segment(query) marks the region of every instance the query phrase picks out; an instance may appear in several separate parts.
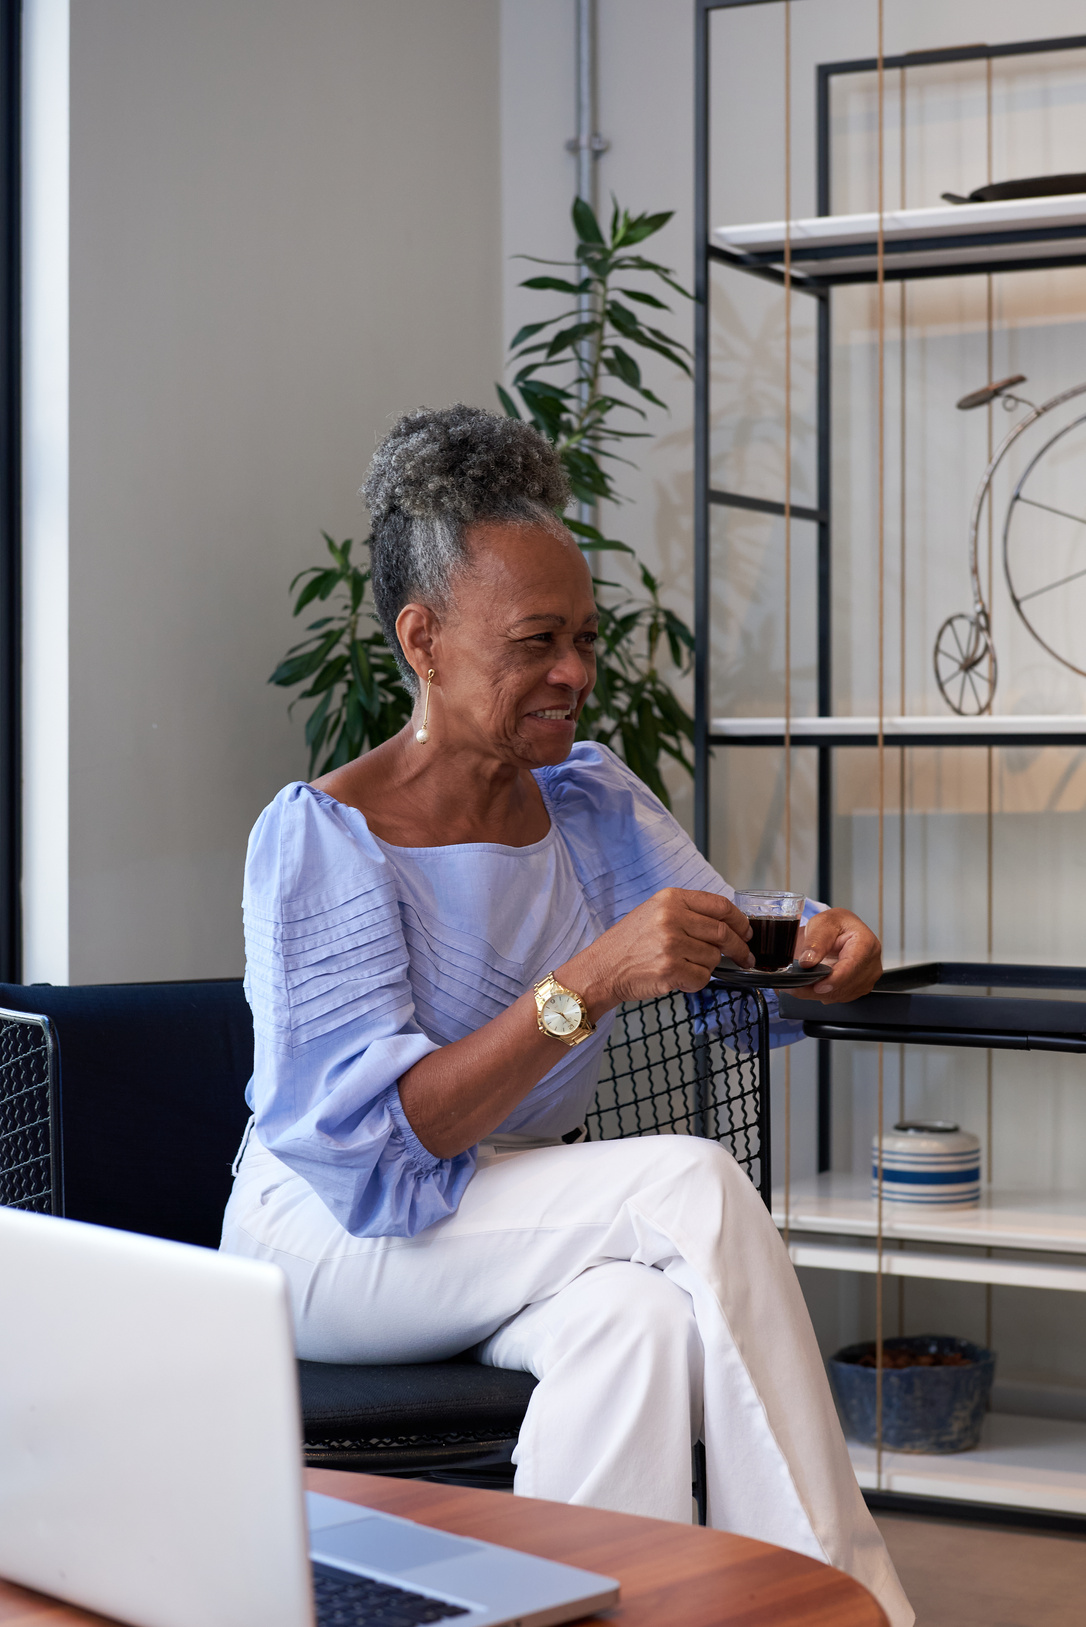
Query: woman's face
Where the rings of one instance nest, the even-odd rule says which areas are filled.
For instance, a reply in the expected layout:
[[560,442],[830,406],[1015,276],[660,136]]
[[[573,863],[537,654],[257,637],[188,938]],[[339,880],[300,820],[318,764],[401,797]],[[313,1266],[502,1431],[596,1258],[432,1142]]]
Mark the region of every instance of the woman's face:
[[429,725],[432,744],[479,750],[508,764],[531,768],[564,761],[573,743],[578,718],[596,677],[595,643],[598,620],[588,565],[570,534],[532,525],[488,524],[472,528],[467,535],[468,561],[453,577],[449,606],[438,616],[419,607],[406,607],[398,626],[410,660],[423,679],[429,666],[435,670]]

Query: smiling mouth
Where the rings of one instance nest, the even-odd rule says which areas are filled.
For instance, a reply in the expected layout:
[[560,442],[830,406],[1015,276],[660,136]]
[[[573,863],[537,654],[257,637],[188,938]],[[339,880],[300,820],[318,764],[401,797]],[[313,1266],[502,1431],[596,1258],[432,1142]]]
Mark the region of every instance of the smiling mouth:
[[572,706],[564,708],[555,708],[533,711],[528,716],[545,720],[566,721],[574,721],[574,714]]

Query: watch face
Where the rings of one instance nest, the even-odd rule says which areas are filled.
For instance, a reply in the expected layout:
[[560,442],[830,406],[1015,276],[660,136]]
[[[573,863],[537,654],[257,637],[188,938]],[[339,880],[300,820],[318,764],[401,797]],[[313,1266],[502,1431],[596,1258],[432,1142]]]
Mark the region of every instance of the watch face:
[[544,1003],[542,1010],[543,1023],[549,1033],[557,1037],[565,1037],[573,1033],[582,1025],[582,1009],[579,1001],[570,993],[561,992],[552,994]]

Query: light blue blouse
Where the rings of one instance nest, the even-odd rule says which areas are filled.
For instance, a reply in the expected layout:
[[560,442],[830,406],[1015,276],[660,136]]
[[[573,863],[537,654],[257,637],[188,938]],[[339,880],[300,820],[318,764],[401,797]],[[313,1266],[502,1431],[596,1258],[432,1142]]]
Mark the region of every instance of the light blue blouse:
[[[546,975],[663,887],[693,888],[733,895],[665,808],[612,752],[594,743],[580,743],[564,763],[534,772],[552,823],[544,839],[522,848],[480,842],[432,848],[396,848],[375,837],[361,813],[302,782],[287,785],[261,815],[250,837],[245,879],[246,992],[254,1017],[255,1065],[247,1096],[260,1142],[306,1179],[345,1229],[358,1236],[414,1235],[454,1211],[475,1168],[476,1149],[442,1160],[423,1148],[402,1111],[397,1082],[421,1057],[480,1028]],[[607,1018],[591,1039],[567,1051],[499,1127],[500,1132],[559,1136],[581,1123],[592,1098],[612,1019]],[[775,1020],[775,1043],[801,1037],[800,1025]]]

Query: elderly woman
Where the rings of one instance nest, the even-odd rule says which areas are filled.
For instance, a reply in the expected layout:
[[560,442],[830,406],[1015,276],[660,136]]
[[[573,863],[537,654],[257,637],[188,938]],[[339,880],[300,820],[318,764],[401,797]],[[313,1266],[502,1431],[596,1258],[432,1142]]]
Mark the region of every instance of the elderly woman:
[[[518,1493],[689,1522],[692,1441],[705,1440],[710,1523],[790,1547],[848,1570],[876,1594],[896,1627],[914,1619],[855,1483],[798,1283],[775,1229],[751,1182],[718,1144],[682,1135],[590,1144],[582,1129],[613,1015],[620,1002],[704,988],[722,953],[749,965],[749,926],[724,884],[652,793],[606,748],[574,741],[578,718],[594,684],[597,617],[589,569],[558,515],[570,495],[555,451],[527,425],[461,406],[405,416],[378,449],[364,490],[372,515],[373,591],[383,627],[416,702],[411,723],[393,739],[311,784],[289,784],[260,816],[250,841],[245,886],[247,990],[255,1022],[254,1121],[224,1220],[223,1248],[280,1264],[290,1281],[300,1355],[329,1362],[429,1362],[475,1347],[481,1361],[538,1376],[515,1456]],[[805,952],[837,963],[813,994],[823,1001],[855,998],[879,975],[879,943],[849,911],[825,909],[805,925]]]

